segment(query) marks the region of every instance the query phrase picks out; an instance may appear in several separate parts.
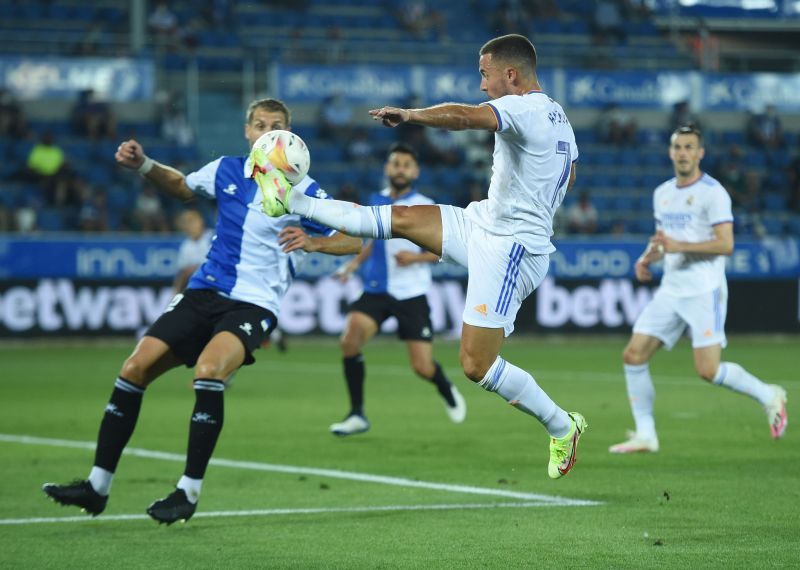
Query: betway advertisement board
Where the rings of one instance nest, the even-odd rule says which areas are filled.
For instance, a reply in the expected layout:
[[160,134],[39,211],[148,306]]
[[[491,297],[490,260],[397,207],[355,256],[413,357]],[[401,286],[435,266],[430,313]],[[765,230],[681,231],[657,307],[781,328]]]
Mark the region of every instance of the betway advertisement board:
[[[0,338],[32,338],[74,336],[133,336],[155,321],[168,304],[173,294],[167,281],[76,280],[60,278],[54,279],[0,281]],[[652,297],[655,287],[638,283],[628,278],[586,279],[561,281],[548,277],[534,294],[524,302],[517,316],[515,330],[519,333],[629,333],[636,318]],[[730,332],[769,332],[800,333],[800,279],[790,280],[737,280],[729,282],[729,300],[726,330]],[[345,284],[329,277],[294,281],[283,301],[279,317],[280,326],[290,335],[321,334],[338,335],[343,329],[348,303],[357,299],[361,285],[356,278]],[[428,294],[435,333],[445,336],[459,336],[465,302],[466,282],[460,279],[436,280]],[[384,324],[383,331],[390,334],[398,324],[392,319]]]
[[[142,331],[159,316],[172,298],[171,285],[179,239],[24,239],[0,239],[0,338],[29,338],[55,336],[130,336]],[[638,283],[633,277],[633,266],[644,245],[637,240],[559,241],[557,252],[552,255],[549,275],[534,294],[524,302],[516,321],[516,332],[604,332],[627,333],[638,315],[651,298],[656,285]],[[729,302],[726,329],[731,332],[800,332],[800,258],[797,239],[739,243],[728,262]],[[290,334],[338,334],[342,330],[348,304],[360,294],[360,282],[355,278],[344,284],[330,277],[342,260],[328,256],[311,256],[286,296],[281,307],[280,324]],[[465,304],[465,271],[455,265],[435,264],[435,282],[428,296],[434,328],[439,335],[458,336]],[[392,332],[397,324],[389,320],[383,331]]]

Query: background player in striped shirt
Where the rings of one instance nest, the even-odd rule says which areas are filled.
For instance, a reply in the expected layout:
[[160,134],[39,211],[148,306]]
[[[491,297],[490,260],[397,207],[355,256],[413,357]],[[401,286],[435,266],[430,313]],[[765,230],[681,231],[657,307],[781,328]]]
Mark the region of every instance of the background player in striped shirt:
[[[336,435],[345,436],[366,432],[370,426],[365,414],[363,390],[365,367],[362,348],[378,331],[383,322],[393,316],[398,320],[398,337],[406,342],[410,364],[416,374],[434,385],[443,399],[448,416],[455,423],[462,423],[466,415],[466,404],[463,397],[446,377],[439,363],[433,359],[432,340],[433,334],[429,307],[426,295],[432,284],[431,263],[438,262],[439,257],[404,239],[397,238],[384,241],[373,241],[357,256],[340,270],[339,276],[345,278],[358,269],[363,280],[363,295],[350,306],[341,340],[344,373],[350,402],[350,410],[344,420],[330,426],[330,431]],[[389,149],[384,169],[389,187],[371,197],[370,205],[405,205],[434,204],[431,199],[414,190],[413,185],[419,175],[418,159],[413,147],[398,142]]]
[[786,393],[781,386],[766,384],[734,362],[721,362],[721,352],[727,343],[724,328],[727,305],[727,284],[725,274],[725,260],[734,250],[733,219],[729,194],[718,181],[701,171],[700,163],[704,155],[702,134],[695,126],[679,127],[671,136],[669,154],[676,176],[656,188],[653,201],[657,232],[635,266],[636,277],[643,282],[653,279],[649,267],[654,262],[664,259],[664,274],[659,288],[634,325],[633,334],[623,353],[625,378],[636,428],[627,441],[609,447],[612,453],[654,452],[659,450],[653,411],[655,393],[648,362],[663,345],[670,350],[688,326],[691,334],[695,368],[701,379],[751,397],[765,407],[773,439],[781,438],[787,426]]

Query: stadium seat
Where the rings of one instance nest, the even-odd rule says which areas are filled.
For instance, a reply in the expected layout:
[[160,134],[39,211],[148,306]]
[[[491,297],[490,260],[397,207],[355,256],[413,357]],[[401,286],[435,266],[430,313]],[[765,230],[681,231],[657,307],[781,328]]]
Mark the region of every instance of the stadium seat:
[[796,215],[791,217],[787,223],[787,232],[792,236],[800,239],[800,216]]
[[640,185],[638,177],[632,174],[620,174],[617,178],[617,187],[621,189],[634,189],[639,188]]
[[54,209],[42,209],[37,214],[37,225],[40,230],[45,231],[61,231],[65,229],[65,222],[63,214],[61,211]]
[[763,204],[765,211],[782,212],[786,206],[786,198],[783,194],[776,192],[769,192],[763,195]]
[[784,234],[785,228],[784,223],[781,219],[767,216],[766,215],[762,221],[762,224],[768,235],[775,236],[779,236]]
[[758,150],[749,150],[745,158],[745,163],[748,167],[761,169],[766,167],[767,162],[766,155],[762,152]]

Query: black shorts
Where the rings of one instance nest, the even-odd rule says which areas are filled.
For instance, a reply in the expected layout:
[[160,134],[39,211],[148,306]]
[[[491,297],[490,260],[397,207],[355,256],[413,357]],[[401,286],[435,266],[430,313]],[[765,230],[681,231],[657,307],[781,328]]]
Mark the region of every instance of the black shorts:
[[399,300],[388,294],[379,294],[365,293],[349,307],[349,311],[358,311],[366,314],[374,320],[379,326],[387,319],[392,316],[396,317],[398,321],[398,336],[401,340],[432,342],[432,326],[430,318],[430,309],[425,295],[403,300]]
[[277,317],[268,310],[250,303],[230,299],[212,290],[187,289],[174,298],[167,309],[145,333],[165,342],[176,355],[189,367],[193,367],[204,348],[216,334],[226,331],[236,335],[245,347],[245,366],[255,362],[252,352],[260,346],[277,324]]

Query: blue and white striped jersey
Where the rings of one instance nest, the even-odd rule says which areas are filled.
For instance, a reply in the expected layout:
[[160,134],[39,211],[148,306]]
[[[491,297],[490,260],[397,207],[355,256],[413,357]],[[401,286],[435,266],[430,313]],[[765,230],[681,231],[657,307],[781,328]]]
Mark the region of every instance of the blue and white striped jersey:
[[[297,262],[304,257],[304,252],[288,254],[284,253],[278,243],[278,235],[283,228],[293,225],[300,226],[309,233],[332,235],[335,231],[313,221],[294,215],[287,215],[277,218],[268,217],[261,210],[262,198],[255,181],[243,175],[245,157],[229,157],[225,156],[207,164],[186,177],[186,183],[195,194],[217,201],[216,235],[205,261],[192,276],[187,289],[212,289],[230,298],[254,304],[278,314],[280,302],[289,287]],[[301,191],[310,196],[326,199],[327,195],[313,179],[308,176],[294,187],[293,191]]]
[[[402,267],[398,265],[394,255],[401,251],[410,251],[416,253],[424,251],[414,243],[402,238],[394,238],[387,240],[373,240],[371,253],[359,269],[365,293],[387,293],[400,301],[427,294],[431,286],[432,278],[430,263],[416,263]],[[431,199],[413,190],[393,201],[388,188],[370,196],[369,206],[373,206],[389,204],[406,205],[434,204]]]

